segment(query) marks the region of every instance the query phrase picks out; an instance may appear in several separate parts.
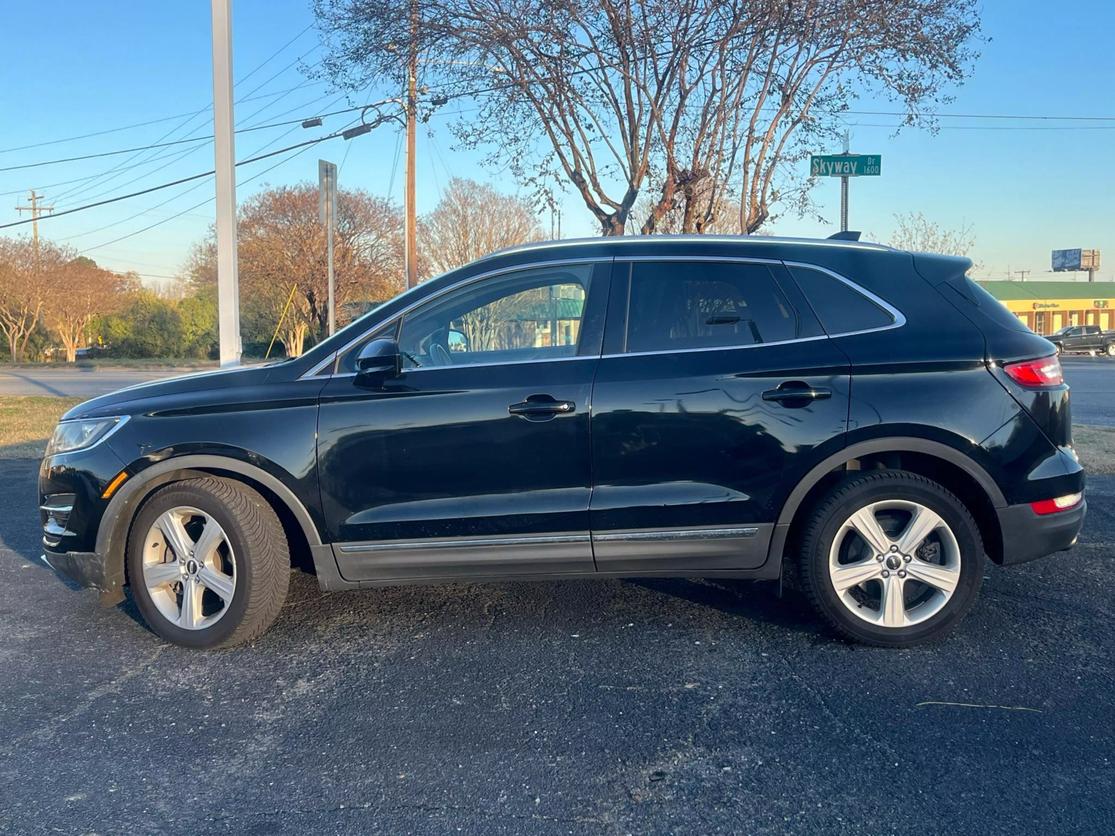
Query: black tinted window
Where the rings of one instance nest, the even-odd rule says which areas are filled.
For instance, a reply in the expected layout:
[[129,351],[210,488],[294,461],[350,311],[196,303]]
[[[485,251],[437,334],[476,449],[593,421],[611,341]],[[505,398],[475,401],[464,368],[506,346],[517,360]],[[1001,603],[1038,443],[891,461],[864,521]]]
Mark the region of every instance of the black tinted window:
[[890,313],[844,282],[827,273],[815,269],[795,267],[790,270],[829,334],[848,333],[893,325],[894,319]]
[[1031,331],[1026,324],[1022,321],[984,288],[968,276],[963,276],[962,281],[963,285],[969,295],[969,299],[990,319],[997,324],[1007,329],[1025,332]]
[[695,261],[691,262],[636,262],[632,269],[627,348],[631,352],[758,344],[793,339],[799,335],[798,317],[766,266],[740,263]]

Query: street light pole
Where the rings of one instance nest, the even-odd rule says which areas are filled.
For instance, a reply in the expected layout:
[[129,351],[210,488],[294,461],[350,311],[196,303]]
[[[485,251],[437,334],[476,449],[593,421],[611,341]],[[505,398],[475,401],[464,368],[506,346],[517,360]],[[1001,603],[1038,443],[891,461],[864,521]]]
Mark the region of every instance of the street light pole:
[[418,27],[419,25],[417,4],[416,0],[411,0],[410,9],[410,40],[407,59],[406,129],[405,192],[405,262],[407,289],[417,285],[416,223],[416,151],[417,116]]
[[335,331],[335,287],[334,264],[334,239],[337,179],[337,165],[324,160],[319,160],[319,219],[325,227],[327,254],[327,273],[328,291],[327,300],[328,322],[328,335],[333,335]]
[[[841,206],[840,213],[841,219],[840,224],[840,228],[843,233],[849,230],[849,176],[841,176]],[[846,155],[850,153],[850,145],[849,132],[845,129],[844,136],[844,144],[843,153]]]
[[231,28],[231,0],[211,0],[214,139],[216,184],[216,209],[215,220],[217,251],[219,350],[220,367],[239,365],[241,350],[237,256],[237,238]]

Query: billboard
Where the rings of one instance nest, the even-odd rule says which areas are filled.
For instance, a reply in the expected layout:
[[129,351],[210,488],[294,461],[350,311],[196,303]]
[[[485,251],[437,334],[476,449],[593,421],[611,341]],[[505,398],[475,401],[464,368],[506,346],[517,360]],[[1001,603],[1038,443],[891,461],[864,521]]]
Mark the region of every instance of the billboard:
[[1100,266],[1100,251],[1095,249],[1063,249],[1052,251],[1052,268],[1053,272],[1098,270]]

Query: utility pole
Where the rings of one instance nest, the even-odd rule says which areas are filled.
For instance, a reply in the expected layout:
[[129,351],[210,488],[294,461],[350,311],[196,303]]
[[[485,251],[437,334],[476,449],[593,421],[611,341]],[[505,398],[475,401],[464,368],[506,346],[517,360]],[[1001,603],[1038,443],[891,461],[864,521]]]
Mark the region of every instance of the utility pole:
[[417,0],[410,0],[410,34],[408,54],[407,79],[406,114],[405,219],[405,264],[407,289],[417,285],[416,228],[417,224],[416,205],[416,149],[417,115],[418,27],[419,22]]
[[1026,278],[1026,275],[1032,272],[1032,270],[1022,269],[1018,271],[1020,278],[1020,282],[1024,282]]
[[326,229],[328,296],[327,308],[328,314],[328,335],[332,336],[335,331],[335,289],[334,266],[334,235],[336,206],[337,166],[330,162],[319,159],[319,217]]
[[39,238],[37,220],[44,212],[53,212],[54,206],[44,206],[39,203],[44,197],[38,194],[34,189],[29,191],[29,205],[25,206],[16,205],[15,209],[19,212],[30,211],[32,222],[33,247],[34,261],[37,269],[39,261]]
[[[848,231],[849,227],[849,180],[848,176],[841,176],[841,208],[840,212],[841,220],[841,224],[840,228],[842,232]],[[850,153],[850,138],[847,128],[844,133],[843,153],[846,155]]]
[[215,223],[217,250],[218,286],[219,363],[221,367],[239,365],[241,351],[238,280],[236,199],[231,32],[231,0],[211,0],[212,35],[213,106],[216,185],[216,204]]

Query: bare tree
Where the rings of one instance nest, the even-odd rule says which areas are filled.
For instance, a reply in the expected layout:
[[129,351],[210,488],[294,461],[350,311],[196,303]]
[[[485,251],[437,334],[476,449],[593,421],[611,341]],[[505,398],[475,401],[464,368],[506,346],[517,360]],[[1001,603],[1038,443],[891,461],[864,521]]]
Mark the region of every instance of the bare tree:
[[37,258],[31,241],[27,239],[0,239],[0,329],[6,338],[12,363],[22,361],[30,337],[38,322],[45,298],[45,289],[41,277],[40,265],[51,262],[52,246],[44,244],[40,248],[41,255]]
[[[328,325],[326,247],[324,231],[318,217],[318,190],[313,184],[266,189],[240,205],[238,258],[243,317],[247,328],[270,332],[283,317],[282,338],[289,355],[301,355],[307,339],[319,340],[326,335]],[[395,204],[362,191],[340,190],[338,194],[335,243],[336,306],[339,323],[344,324],[351,309],[367,302],[386,300],[402,290],[402,219]],[[215,248],[210,239],[195,248],[185,269],[193,285],[202,287],[215,283]]]
[[62,344],[68,363],[76,360],[76,350],[84,344],[89,328],[95,317],[114,312],[122,303],[126,293],[138,287],[138,281],[101,268],[91,259],[79,256],[68,250],[55,250],[52,270],[43,276],[49,292],[45,294],[42,312],[43,322]]
[[947,228],[926,218],[920,211],[895,215],[896,227],[889,243],[896,248],[911,251],[963,256],[969,256],[975,245],[974,227],[966,221],[956,228]]
[[529,203],[519,198],[502,194],[490,186],[470,179],[453,178],[433,211],[421,219],[422,257],[428,271],[440,273],[477,259],[496,250],[522,243],[541,239],[542,235],[538,221]]
[[651,231],[646,224],[657,208],[657,195],[647,192],[641,193],[629,217],[629,229],[633,228],[637,231],[650,231],[661,234],[676,234],[690,232],[713,234],[738,234],[739,228],[740,202],[732,195],[720,189],[715,196],[704,195],[698,189],[693,197],[701,202],[702,210],[699,217],[700,223],[687,223],[685,207],[680,201],[664,212],[659,213]]
[[422,57],[423,81],[446,97],[472,97],[480,111],[456,124],[458,135],[466,145],[491,148],[491,160],[508,166],[525,183],[544,193],[555,185],[572,185],[607,236],[622,234],[641,191],[655,196],[640,230],[652,233],[664,216],[680,208],[684,231],[698,231],[712,221],[724,190],[739,195],[738,230],[752,233],[768,220],[777,205],[807,207],[810,182],[798,163],[835,133],[837,118],[861,90],[896,98],[914,123],[923,105],[943,101],[946,86],[962,81],[973,56],[970,44],[980,28],[975,0],[542,0],[529,4],[514,0],[315,0],[316,17],[330,45],[324,69],[336,83],[357,90],[372,81],[402,83],[400,51],[415,49]]

